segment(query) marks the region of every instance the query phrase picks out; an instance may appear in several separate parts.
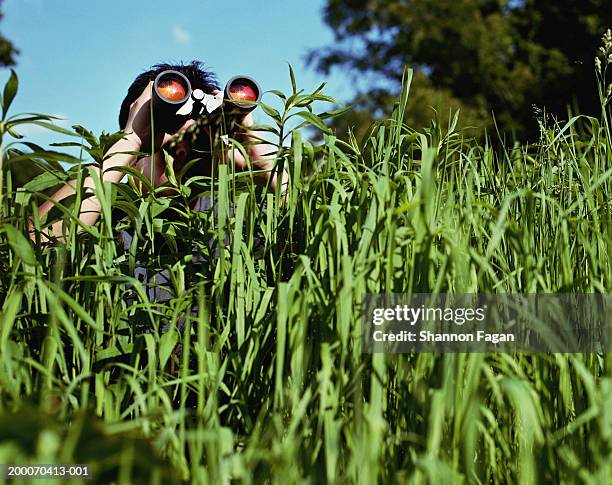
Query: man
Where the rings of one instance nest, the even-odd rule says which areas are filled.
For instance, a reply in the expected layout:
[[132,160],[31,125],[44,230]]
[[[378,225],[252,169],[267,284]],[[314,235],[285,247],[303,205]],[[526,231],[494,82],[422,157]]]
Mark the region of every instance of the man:
[[[152,135],[150,108],[153,81],[158,74],[166,70],[174,70],[182,73],[188,78],[193,89],[201,89],[204,93],[213,95],[219,93],[219,88],[212,74],[204,70],[201,63],[194,61],[186,65],[159,64],[138,76],[130,87],[121,107],[119,118],[119,126],[127,135],[112,146],[104,163],[103,172],[98,169],[98,175],[102,181],[119,183],[125,174],[115,168],[130,167],[140,170],[148,179],[153,173],[152,185],[155,187],[168,182],[165,172],[165,163],[171,163],[175,174],[187,162],[202,155],[193,153],[193,139],[181,136],[196,124],[196,120],[191,118],[176,130],[164,131],[156,128],[153,140]],[[275,148],[267,144],[258,142],[257,135],[248,129],[253,123],[252,115],[248,112],[239,124],[248,128],[235,136],[246,147],[248,156],[246,158],[238,149],[228,148],[225,159],[232,163],[237,171],[250,169],[262,172],[255,176],[255,182],[268,184],[274,190],[277,183],[274,167]],[[89,226],[95,224],[101,212],[101,206],[98,200],[93,196],[85,199],[81,205],[79,218],[83,225]],[[61,188],[39,207],[39,219],[46,215],[56,203],[76,193],[75,182],[70,182]],[[201,173],[209,173],[211,163],[221,163],[209,156],[199,162]],[[199,139],[206,146],[206,140],[214,139],[214,127],[210,127],[200,134]],[[63,234],[63,223],[59,220],[50,227],[56,238]],[[95,185],[92,177],[88,177],[83,181],[87,191],[91,192]],[[155,152],[150,156],[138,158],[132,152],[150,152],[152,146]],[[169,157],[165,157],[161,149],[168,148]],[[282,183],[284,188],[287,178],[283,172]]]

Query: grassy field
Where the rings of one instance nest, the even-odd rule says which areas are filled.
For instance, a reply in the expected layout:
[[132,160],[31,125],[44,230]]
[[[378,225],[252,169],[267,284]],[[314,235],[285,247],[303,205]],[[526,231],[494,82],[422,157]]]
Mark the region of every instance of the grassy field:
[[[42,226],[63,217],[69,230],[66,244],[44,245],[27,239],[27,221],[46,194],[63,179],[84,176],[90,164],[100,163],[113,137],[97,138],[78,127],[84,160],[31,145],[7,144],[20,125],[3,122],[3,178],[0,242],[0,463],[89,463],[96,482],[296,483],[605,483],[612,474],[612,362],[610,354],[361,354],[359,306],[364,293],[456,292],[473,293],[609,292],[612,287],[612,134],[609,108],[598,118],[578,116],[559,124],[543,118],[541,140],[532,146],[503,144],[495,134],[482,143],[464,138],[454,123],[416,131],[401,123],[409,104],[409,72],[393,116],[374,126],[366,139],[342,141],[328,133],[319,145],[306,141],[301,128],[289,129],[291,116],[319,128],[322,120],[307,109],[314,100],[327,101],[321,93],[275,93],[285,109],[264,108],[272,121],[268,131],[283,145],[278,161],[289,171],[290,184],[285,204],[280,193],[257,188],[249,173],[234,174],[228,166],[219,166],[213,177],[176,181],[174,198],[140,191],[135,183],[96,187],[103,208],[101,222],[78,233],[75,207],[82,194],[53,210]],[[135,277],[135,268],[168,272],[170,301],[150,303],[146,285]],[[213,198],[215,210],[194,212],[188,201],[202,190]],[[122,229],[137,234],[126,249],[118,238]],[[8,85],[3,106],[10,100],[14,83]]]

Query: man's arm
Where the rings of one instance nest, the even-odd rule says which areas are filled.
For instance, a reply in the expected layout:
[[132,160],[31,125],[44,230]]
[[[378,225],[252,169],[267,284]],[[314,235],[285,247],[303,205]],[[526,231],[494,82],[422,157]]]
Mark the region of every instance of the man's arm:
[[[119,182],[125,174],[112,168],[131,166],[137,158],[133,155],[120,152],[138,152],[142,146],[140,140],[135,134],[130,134],[115,143],[109,150],[110,157],[105,160],[103,165],[104,173],[100,168],[96,168],[97,174],[101,181]],[[76,193],[76,181],[73,180],[64,185],[39,207],[37,218],[41,219],[54,207],[55,203],[60,201]],[[100,214],[101,206],[97,198],[94,196],[83,199],[79,213],[79,218],[87,227],[95,224]],[[50,226],[53,233],[56,237],[63,234],[63,221],[58,221]],[[88,192],[92,191],[95,185],[93,177],[89,176],[84,179],[83,185]],[[30,237],[34,240],[33,224],[30,220]],[[48,234],[47,229],[43,233]]]
[[[105,181],[119,183],[123,177],[125,173],[112,169],[120,167],[133,167],[142,170],[145,176],[149,176],[151,163],[159,161],[159,157],[147,157],[137,164],[137,157],[132,154],[121,152],[139,152],[143,147],[147,148],[153,146],[157,149],[173,138],[174,134],[161,132],[155,134],[155,140],[152,139],[150,120],[150,106],[152,82],[150,82],[141,95],[132,103],[125,129],[128,134],[112,146],[107,153],[108,157],[103,164],[103,173],[98,167],[97,174],[101,181]],[[92,196],[82,201],[79,213],[79,219],[87,226],[94,225],[100,216],[101,206],[96,197]],[[38,214],[39,219],[43,218],[54,206],[54,202],[58,202],[76,193],[75,181],[71,181],[62,187],[40,206]],[[63,221],[58,221],[50,227],[56,237],[63,234]],[[93,178],[90,176],[85,178],[83,184],[87,191],[93,191],[95,184]],[[34,240],[35,234],[32,221],[30,221],[30,237]],[[156,173],[156,180],[152,181],[154,186],[158,185],[160,173]],[[179,129],[186,129],[194,121],[190,120]],[[48,230],[44,230],[42,234],[48,234]]]
[[[228,150],[228,160],[232,163],[240,170],[250,170],[263,171],[253,179],[260,184],[267,184],[270,180],[270,186],[273,191],[276,189],[277,181],[277,169],[275,165],[277,148],[273,145],[263,142],[265,134],[247,129],[247,130],[239,139],[244,145],[248,147],[248,162],[245,158],[242,152],[236,148]],[[281,193],[285,194],[288,184],[288,175],[285,167],[282,174]],[[242,121],[242,125],[248,128],[254,125],[252,114],[248,113]]]

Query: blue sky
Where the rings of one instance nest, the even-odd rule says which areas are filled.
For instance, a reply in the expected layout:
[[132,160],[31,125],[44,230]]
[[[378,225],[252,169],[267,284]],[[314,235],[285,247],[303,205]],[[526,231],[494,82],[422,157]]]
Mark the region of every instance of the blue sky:
[[[63,125],[81,124],[98,134],[103,130],[112,132],[118,129],[117,118],[121,101],[135,76],[156,62],[202,60],[216,73],[221,84],[233,75],[247,74],[257,78],[264,90],[277,89],[287,92],[290,88],[287,62],[293,65],[299,87],[313,89],[324,81],[328,82],[327,94],[346,102],[351,96],[348,79],[340,71],[324,76],[306,67],[304,58],[308,49],[331,45],[333,41],[333,33],[322,21],[323,0],[280,0],[258,1],[235,0],[229,3],[191,0],[180,1],[140,0],[135,1],[31,0],[4,0],[0,30],[20,51],[16,68],[20,81],[19,92],[11,109],[12,113],[32,111],[55,115],[67,118]],[[49,135],[37,128],[30,128],[27,134],[30,141],[43,144],[58,140],[58,135]],[[8,69],[0,71],[2,86],[8,77]],[[258,109],[257,122],[266,121]]]

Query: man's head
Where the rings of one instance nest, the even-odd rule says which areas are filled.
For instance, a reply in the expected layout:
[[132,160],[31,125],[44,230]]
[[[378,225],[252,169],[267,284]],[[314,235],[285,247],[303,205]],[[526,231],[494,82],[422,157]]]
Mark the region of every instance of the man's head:
[[189,80],[193,89],[201,89],[208,94],[213,94],[213,91],[220,89],[213,73],[204,70],[201,62],[193,61],[188,64],[159,64],[155,65],[149,70],[139,75],[134,81],[130,87],[126,96],[122,103],[119,116],[119,125],[120,129],[124,129],[127,122],[131,104],[138,98],[148,84],[155,79],[158,74],[166,70],[174,70],[180,72],[186,76]]

